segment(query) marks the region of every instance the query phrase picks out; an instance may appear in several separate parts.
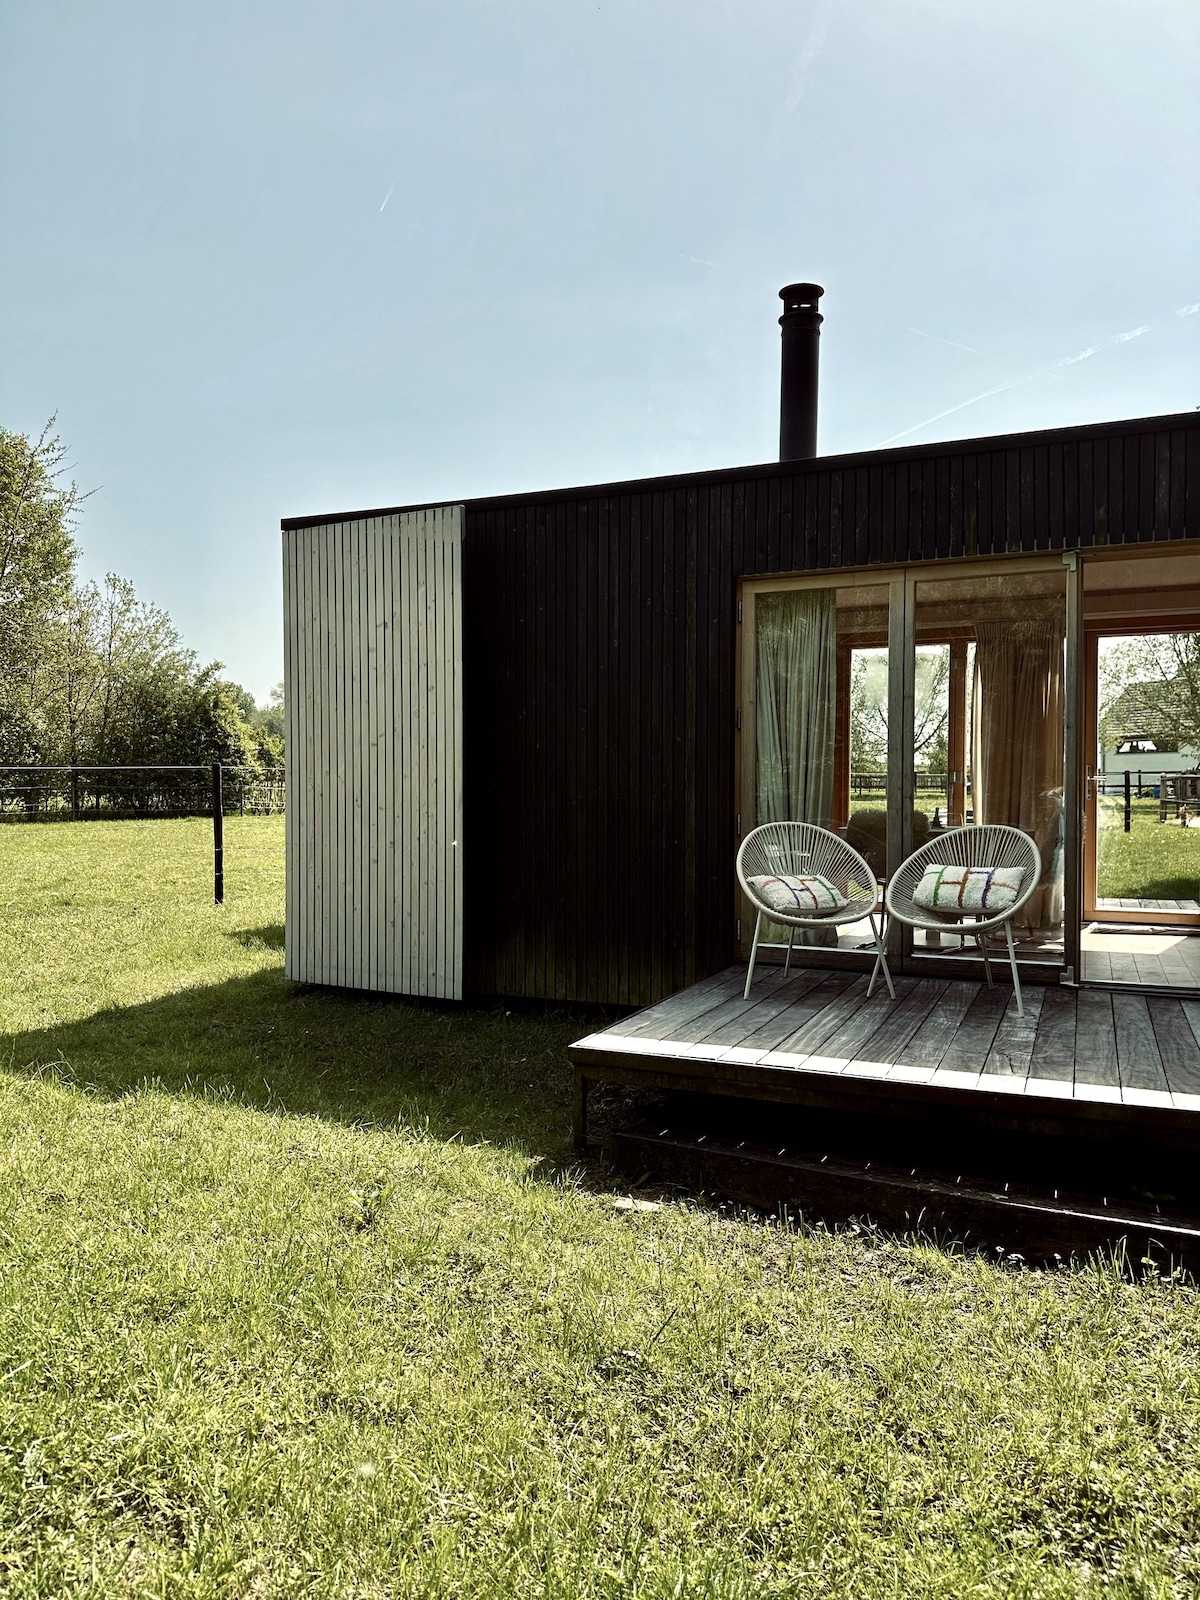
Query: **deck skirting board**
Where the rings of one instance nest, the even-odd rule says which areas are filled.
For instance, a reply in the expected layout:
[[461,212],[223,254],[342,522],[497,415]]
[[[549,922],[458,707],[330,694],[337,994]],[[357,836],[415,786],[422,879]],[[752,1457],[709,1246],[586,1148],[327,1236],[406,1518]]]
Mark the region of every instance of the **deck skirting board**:
[[[604,1081],[906,1117],[968,1115],[996,1127],[1109,1138],[1129,1137],[1200,1150],[1200,1045],[1194,1062],[1184,1048],[1195,1019],[1181,1001],[1161,1002],[1150,1019],[1143,1005],[1124,1009],[1107,1050],[1096,1050],[1098,1014],[1086,997],[1087,1018],[1076,1016],[1080,994],[1067,990],[1049,991],[1042,1006],[1022,1020],[1000,990],[966,995],[962,983],[899,979],[896,1004],[866,1006],[864,978],[828,991],[798,984],[793,1037],[754,1039],[763,1026],[762,995],[739,1002],[745,968],[737,967],[706,981],[692,1000],[689,991],[578,1041],[569,1051],[586,1098],[587,1083]],[[772,988],[771,1006],[776,1022],[789,1017],[784,982]],[[745,1032],[738,1042],[738,1004],[745,1006]],[[705,1022],[719,1007],[720,1023]]]
[[948,1233],[966,1245],[1019,1254],[1026,1260],[1051,1260],[1122,1250],[1131,1264],[1151,1260],[1163,1271],[1179,1266],[1200,1271],[1200,1230],[1194,1220],[1154,1214],[1153,1208],[1105,1202],[1100,1196],[1059,1201],[1052,1193],[1014,1192],[993,1182],[897,1168],[877,1161],[865,1162],[697,1135],[668,1127],[657,1134],[619,1133],[613,1151],[619,1166],[665,1181],[725,1194],[753,1205],[797,1207],[806,1220],[836,1225],[862,1218],[901,1232]]

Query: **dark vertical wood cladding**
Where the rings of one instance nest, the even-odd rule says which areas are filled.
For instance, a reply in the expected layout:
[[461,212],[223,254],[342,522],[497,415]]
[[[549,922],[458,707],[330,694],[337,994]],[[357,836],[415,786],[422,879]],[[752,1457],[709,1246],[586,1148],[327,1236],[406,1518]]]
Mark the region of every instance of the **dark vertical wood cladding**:
[[463,560],[467,988],[476,993],[645,1005],[730,964],[734,956],[733,863],[736,848],[734,762],[738,579],[768,573],[1200,537],[1200,418],[1171,418],[1168,425],[1115,424],[1048,435],[821,461],[467,505]]

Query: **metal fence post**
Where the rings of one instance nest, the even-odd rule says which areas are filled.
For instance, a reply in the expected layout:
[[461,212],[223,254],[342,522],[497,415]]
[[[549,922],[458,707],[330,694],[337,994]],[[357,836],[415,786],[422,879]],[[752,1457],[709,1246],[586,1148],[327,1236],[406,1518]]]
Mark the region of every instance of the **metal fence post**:
[[1130,771],[1127,767],[1124,774],[1124,831],[1128,834],[1131,830],[1131,776]]
[[224,895],[223,848],[223,819],[222,764],[214,761],[211,768],[212,782],[212,806],[214,849],[214,900],[217,905],[223,904]]

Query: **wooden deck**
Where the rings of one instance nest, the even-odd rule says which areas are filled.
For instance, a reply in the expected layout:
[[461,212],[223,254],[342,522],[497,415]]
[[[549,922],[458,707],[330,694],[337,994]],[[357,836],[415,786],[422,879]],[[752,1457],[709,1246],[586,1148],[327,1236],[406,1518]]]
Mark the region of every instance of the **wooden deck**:
[[587,1093],[592,1082],[631,1084],[912,1118],[967,1114],[1010,1130],[1116,1138],[1200,1150],[1200,1000],[1027,985],[1023,1018],[1016,1011],[1011,985],[898,977],[895,1002],[880,988],[868,999],[866,977],[839,972],[765,970],[757,973],[749,1002],[741,999],[746,967],[739,965],[578,1041],[570,1050],[577,1074],[576,1141],[587,1143]]

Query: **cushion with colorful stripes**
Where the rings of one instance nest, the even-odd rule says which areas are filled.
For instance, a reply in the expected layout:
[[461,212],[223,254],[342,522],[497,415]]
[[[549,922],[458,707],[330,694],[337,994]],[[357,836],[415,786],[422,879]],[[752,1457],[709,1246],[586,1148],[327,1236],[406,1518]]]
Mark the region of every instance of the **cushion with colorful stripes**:
[[999,913],[1013,905],[1021,891],[1026,869],[1019,867],[954,866],[930,864],[913,892],[913,902],[921,907],[944,913]]
[[761,875],[749,878],[748,882],[765,904],[777,911],[796,916],[807,916],[833,912],[844,908],[850,901],[824,876]]

